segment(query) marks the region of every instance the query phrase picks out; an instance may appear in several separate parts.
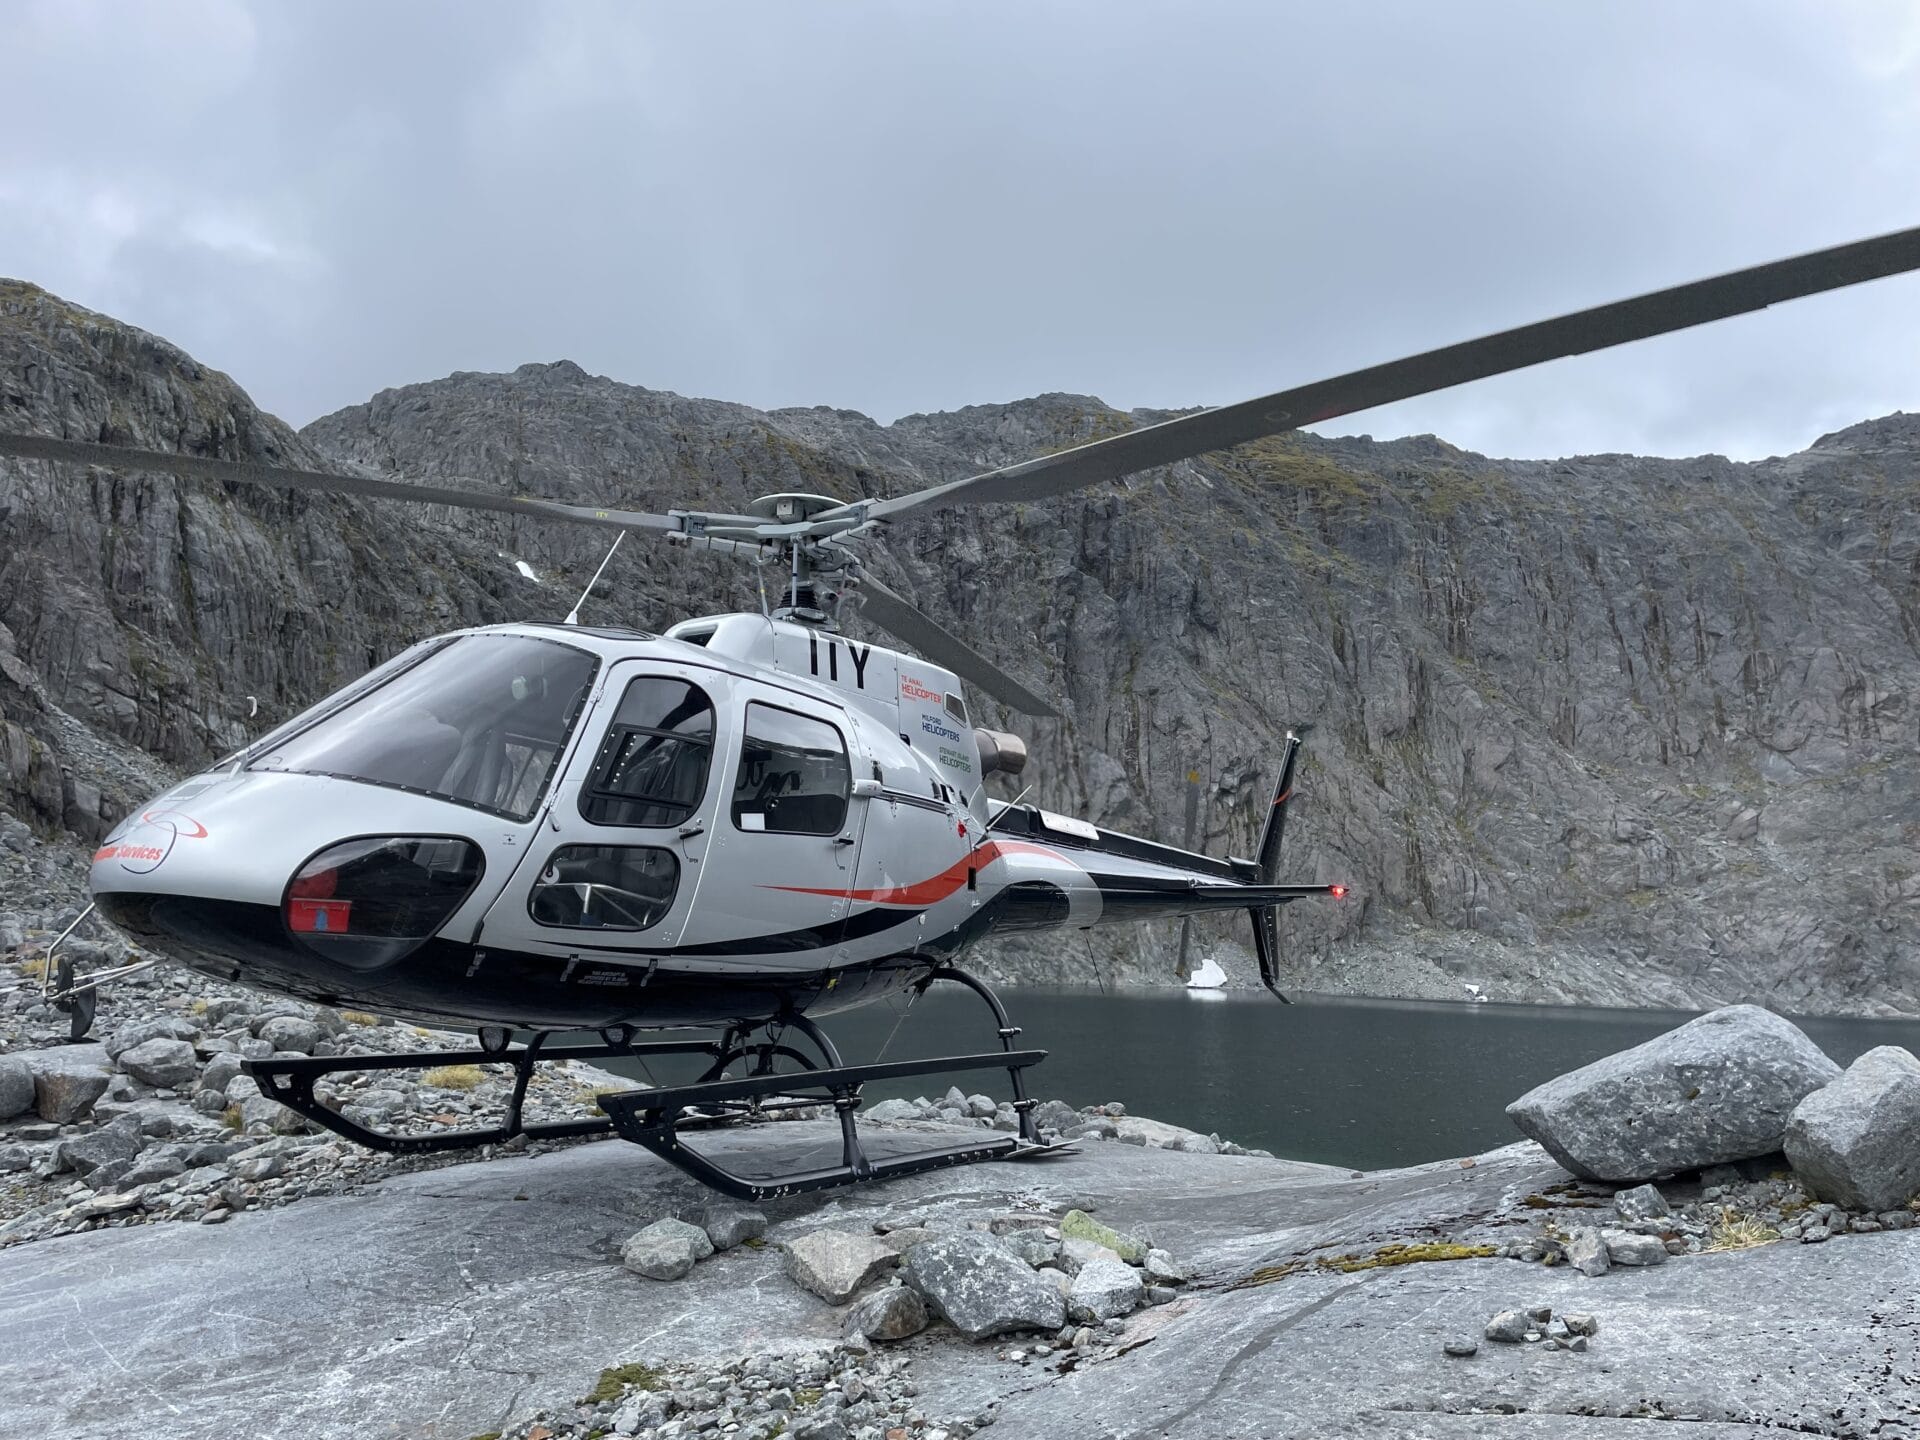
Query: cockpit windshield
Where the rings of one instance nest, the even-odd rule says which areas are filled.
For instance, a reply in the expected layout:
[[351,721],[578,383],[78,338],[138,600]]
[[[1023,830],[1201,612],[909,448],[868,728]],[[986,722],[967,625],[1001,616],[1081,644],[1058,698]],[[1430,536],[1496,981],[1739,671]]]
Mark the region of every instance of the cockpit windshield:
[[599,662],[593,655],[557,641],[510,635],[468,635],[451,642],[304,729],[256,752],[249,769],[319,774],[374,783],[430,795],[523,821],[533,817],[590,689]]

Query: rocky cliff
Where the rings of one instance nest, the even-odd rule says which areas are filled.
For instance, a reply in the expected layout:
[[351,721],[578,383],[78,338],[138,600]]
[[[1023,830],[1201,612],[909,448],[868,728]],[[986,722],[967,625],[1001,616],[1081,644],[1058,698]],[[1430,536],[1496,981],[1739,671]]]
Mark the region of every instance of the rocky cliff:
[[[1280,735],[1312,725],[1288,847],[1297,877],[1348,880],[1353,899],[1285,911],[1283,934],[1300,988],[1458,997],[1467,981],[1502,999],[1693,1003],[1755,997],[1815,1012],[1919,1005],[1920,739],[1920,418],[1896,415],[1824,437],[1800,455],[1757,463],[1595,456],[1557,462],[1491,461],[1428,437],[1387,443],[1294,436],[1187,463],[1077,498],[912,519],[889,534],[877,571],[1012,670],[1061,698],[1063,721],[1011,723],[1032,739],[1037,800],[1118,827],[1178,842],[1187,770],[1203,772],[1205,847],[1246,853]],[[603,536],[524,521],[0,462],[0,801],[40,826],[91,834],[134,797],[103,755],[196,764],[422,634],[469,622],[564,614],[599,558]],[[760,411],[619,384],[564,362],[404,387],[290,433],[226,379],[161,341],[15,282],[0,282],[0,404],[7,427],[315,466],[344,463],[638,508],[729,507],[773,490],[890,494],[1159,418],[1064,395],[879,424],[846,410]],[[590,613],[657,629],[683,615],[754,604],[749,574],[728,561],[636,542],[622,548]],[[994,962],[1004,975],[1108,983],[1170,975],[1165,927],[1008,948]],[[1196,927],[1239,978],[1238,926]]]

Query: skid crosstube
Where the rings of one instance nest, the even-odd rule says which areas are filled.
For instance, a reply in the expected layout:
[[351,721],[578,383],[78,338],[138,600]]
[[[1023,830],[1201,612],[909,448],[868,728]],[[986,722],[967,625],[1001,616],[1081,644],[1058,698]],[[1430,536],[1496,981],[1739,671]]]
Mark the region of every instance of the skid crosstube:
[[[620,1136],[651,1151],[712,1188],[738,1199],[753,1201],[987,1160],[1064,1153],[1068,1146],[1043,1146],[1013,1134],[875,1159],[867,1158],[852,1119],[865,1083],[916,1075],[978,1069],[1007,1069],[1013,1075],[1045,1058],[1046,1051],[1009,1051],[829,1068],[801,1074],[767,1075],[601,1096],[600,1104]],[[817,1103],[831,1103],[840,1116],[842,1152],[840,1163],[756,1181],[740,1175],[680,1142],[679,1128],[688,1109],[775,1097],[798,1097],[811,1092],[824,1092]]]

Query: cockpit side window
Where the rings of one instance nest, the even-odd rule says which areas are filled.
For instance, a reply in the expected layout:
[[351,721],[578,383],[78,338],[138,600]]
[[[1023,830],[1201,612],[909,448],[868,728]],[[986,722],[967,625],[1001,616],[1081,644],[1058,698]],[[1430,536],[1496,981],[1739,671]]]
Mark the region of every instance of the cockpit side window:
[[642,676],[630,682],[603,740],[579,802],[582,816],[593,824],[638,827],[660,827],[681,824],[699,806],[706,790],[713,746],[714,710],[707,694],[687,682],[666,677]]
[[762,703],[747,705],[744,735],[732,803],[733,824],[741,831],[821,835],[836,834],[845,822],[850,788],[850,765],[845,743],[838,729],[822,721]]

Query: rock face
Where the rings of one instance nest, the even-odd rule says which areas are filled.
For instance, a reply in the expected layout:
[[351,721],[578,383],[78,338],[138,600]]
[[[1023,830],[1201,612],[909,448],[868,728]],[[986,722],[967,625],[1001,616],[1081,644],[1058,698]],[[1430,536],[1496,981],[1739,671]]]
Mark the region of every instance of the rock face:
[[[1920,1006],[1920,953],[1888,925],[1920,892],[1907,824],[1920,784],[1911,756],[1920,541],[1920,418],[1893,415],[1822,438],[1803,454],[1755,463],[1597,456],[1550,462],[1492,460],[1437,441],[1282,437],[1058,500],[902,518],[874,570],[1064,706],[1066,719],[1027,725],[1036,802],[1162,839],[1179,840],[1187,769],[1210,766],[1197,844],[1213,853],[1247,853],[1258,834],[1271,759],[1287,725],[1317,724],[1288,845],[1302,873],[1348,880],[1352,901],[1286,909],[1288,981],[1333,989],[1456,997],[1468,977],[1498,998],[1701,1004],[1761,992],[1796,1010]],[[597,534],[537,523],[5,461],[0,463],[0,807],[91,839],[129,805],[424,635],[461,624],[564,613],[604,550]],[[220,375],[163,341],[17,281],[0,282],[0,402],[9,428],[322,468],[354,462],[434,480],[655,509],[692,504],[731,511],[772,490],[888,495],[1159,419],[1065,394],[878,423],[828,408],[769,412],[623,385],[564,362],[405,386],[291,432]],[[652,545],[622,548],[597,618],[657,629],[682,616],[750,604],[748,573],[717,558]],[[1073,948],[1009,938],[983,959],[1000,972],[1036,979],[1168,979],[1167,930],[1113,928]],[[1238,917],[1195,924],[1237,981],[1251,978]],[[984,723],[1007,718],[976,694]]]
[[1902,1047],[1882,1046],[1862,1054],[1838,1079],[1807,1096],[1792,1113],[1786,1130],[1785,1149],[1793,1168],[1823,1200],[1854,1210],[1889,1211],[1905,1205],[1920,1189],[1920,1061]]
[[1558,1077],[1530,1091],[1506,1109],[1517,1126],[1576,1176],[1607,1181],[1642,1181],[1658,1175],[1771,1153],[1781,1148],[1790,1114],[1805,1097],[1840,1074],[1839,1068],[1793,1024],[1756,1006],[1739,1005],[1711,1012],[1650,1041]]
[[925,1296],[932,1309],[970,1339],[1019,1330],[1057,1330],[1064,1324],[1066,1308],[1061,1292],[1039,1272],[1032,1269],[989,1235],[970,1233],[941,1236],[909,1249],[902,1262],[906,1281]]
[[841,1304],[895,1266],[899,1258],[895,1250],[876,1237],[823,1228],[789,1241],[786,1247],[787,1272],[795,1282],[831,1304]]

